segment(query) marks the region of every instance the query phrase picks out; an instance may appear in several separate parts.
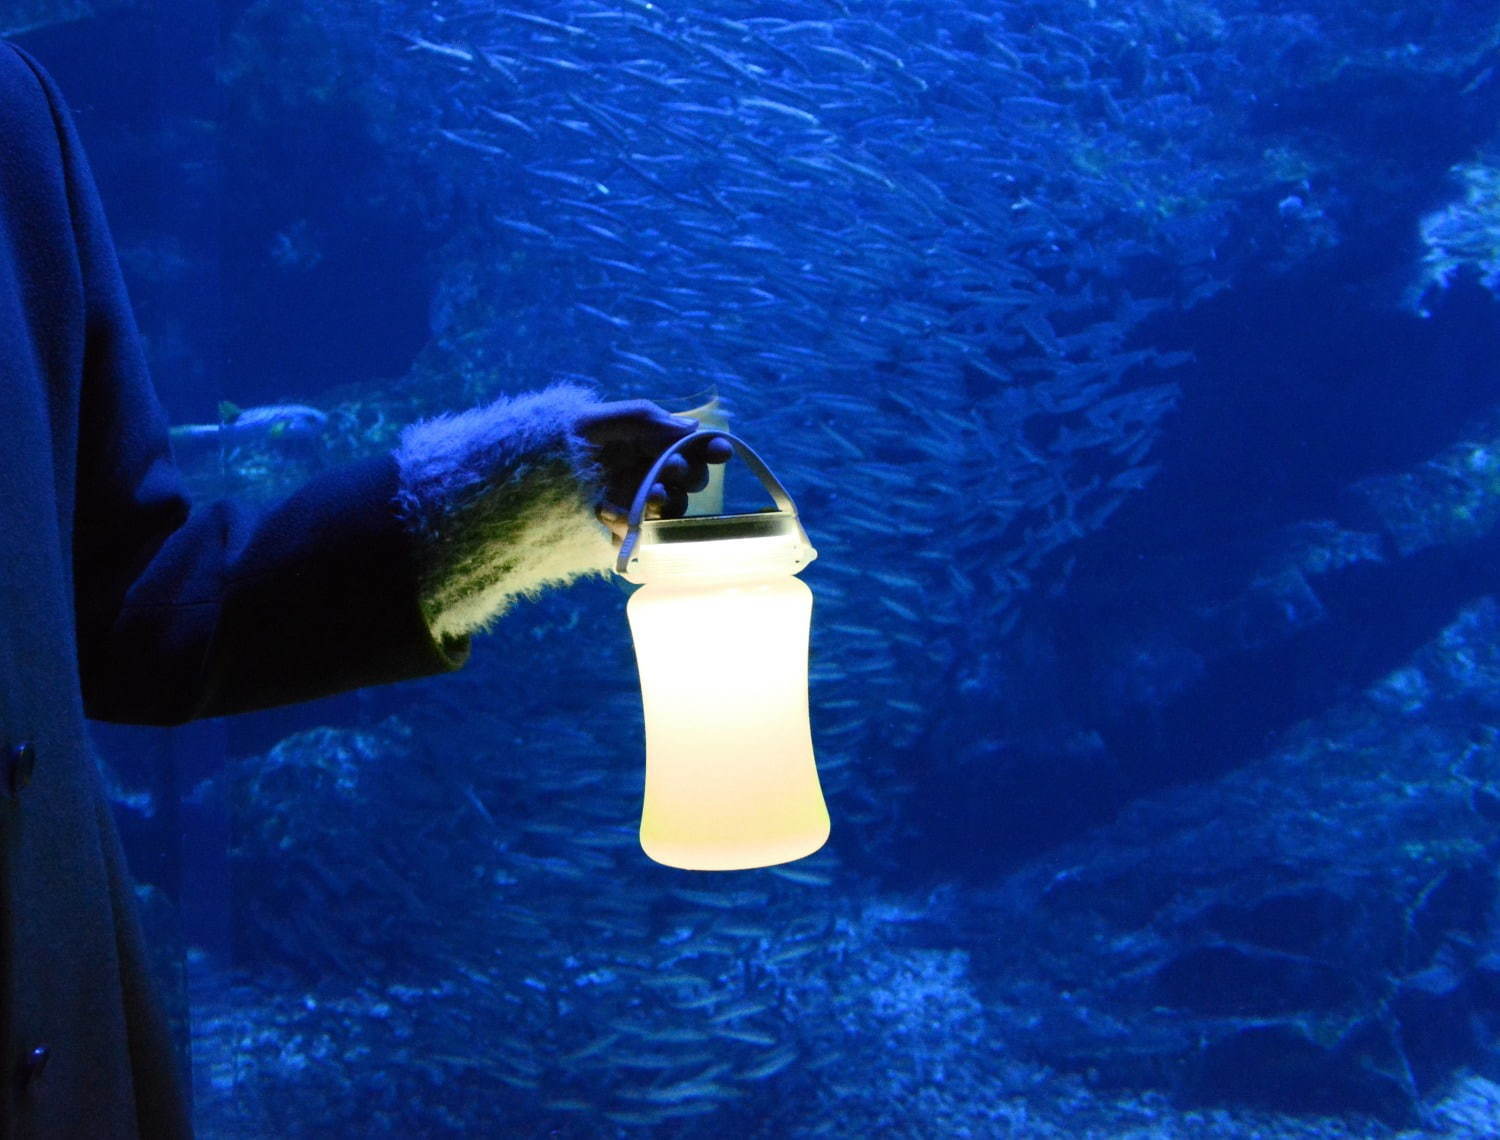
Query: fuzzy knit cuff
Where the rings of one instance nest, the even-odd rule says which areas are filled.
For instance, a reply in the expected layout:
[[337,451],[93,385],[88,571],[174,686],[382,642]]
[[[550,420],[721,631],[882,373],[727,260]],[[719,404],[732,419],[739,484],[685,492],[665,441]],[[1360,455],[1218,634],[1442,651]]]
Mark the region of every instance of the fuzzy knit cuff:
[[462,635],[484,627],[520,595],[533,595],[548,586],[609,569],[614,557],[607,530],[594,517],[600,478],[574,425],[595,396],[583,388],[561,385],[455,415],[441,416],[408,426],[395,453],[400,473],[396,510],[421,544],[421,604],[435,638]]

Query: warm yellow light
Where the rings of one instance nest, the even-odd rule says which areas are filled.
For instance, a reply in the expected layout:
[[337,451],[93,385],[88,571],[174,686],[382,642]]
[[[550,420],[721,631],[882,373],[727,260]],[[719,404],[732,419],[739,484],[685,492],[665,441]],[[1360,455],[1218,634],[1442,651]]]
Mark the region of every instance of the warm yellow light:
[[[679,440],[660,455],[636,494],[615,571],[640,586],[627,605],[641,681],[647,755],[645,793],[640,836],[646,855],[663,864],[693,870],[732,870],[769,866],[810,855],[826,842],[831,827],[815,766],[808,718],[808,649],[812,596],[795,575],[816,557],[786,491],[752,449],[728,433],[710,429]],[[680,450],[714,437],[724,439],[770,494],[776,509],[748,514],[646,520],[648,493],[665,464]]]
[[647,749],[645,797],[639,838],[647,855],[661,864],[696,870],[734,870],[772,865],[800,858],[822,847],[831,828],[814,761],[807,705],[807,651],[812,599],[808,586],[789,574],[771,577],[703,583],[649,583],[632,595],[627,607],[641,678]]

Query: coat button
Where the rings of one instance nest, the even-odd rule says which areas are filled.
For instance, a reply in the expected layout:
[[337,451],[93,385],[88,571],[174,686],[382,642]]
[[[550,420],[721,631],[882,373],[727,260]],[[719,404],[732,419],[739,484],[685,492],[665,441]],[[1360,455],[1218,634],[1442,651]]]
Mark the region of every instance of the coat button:
[[23,1059],[22,1066],[23,1084],[26,1092],[34,1091],[41,1078],[50,1057],[50,1048],[45,1045],[39,1045],[28,1052]]
[[9,753],[9,786],[12,794],[19,793],[31,780],[36,765],[36,751],[32,742],[26,741],[12,746]]

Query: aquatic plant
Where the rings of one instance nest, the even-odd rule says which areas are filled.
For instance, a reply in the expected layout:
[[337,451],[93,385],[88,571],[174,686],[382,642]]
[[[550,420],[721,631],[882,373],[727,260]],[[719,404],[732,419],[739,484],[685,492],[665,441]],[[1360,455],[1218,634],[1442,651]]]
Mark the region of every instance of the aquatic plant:
[[1500,171],[1487,158],[1455,166],[1453,173],[1462,193],[1461,197],[1424,217],[1419,228],[1424,249],[1420,279],[1412,291],[1410,303],[1423,315],[1427,315],[1426,298],[1429,292],[1446,290],[1464,273],[1474,274],[1482,286],[1493,291],[1500,287]]

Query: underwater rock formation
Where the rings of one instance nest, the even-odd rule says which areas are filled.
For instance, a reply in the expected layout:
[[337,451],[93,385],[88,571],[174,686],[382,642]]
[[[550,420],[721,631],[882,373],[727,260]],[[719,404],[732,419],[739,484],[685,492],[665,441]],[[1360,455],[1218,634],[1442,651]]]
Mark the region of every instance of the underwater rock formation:
[[1016,933],[1017,944],[976,962],[976,973],[1004,977],[1038,1017],[1014,1029],[1055,1065],[1094,1070],[1105,1082],[1155,1083],[1168,1071],[1181,1096],[1195,1101],[1249,1103],[1296,1112],[1357,1112],[1397,1122],[1414,1120],[1417,1106],[1452,1070],[1478,1056],[1477,1027],[1497,1016],[1489,978],[1497,932],[1491,907],[1493,858],[1500,845],[1495,798],[1495,730],[1471,725],[1474,702],[1493,711],[1494,665],[1500,654],[1500,609],[1488,598],[1472,606],[1441,638],[1357,700],[1303,726],[1279,751],[1216,782],[1148,797],[1079,846],[1057,850],[994,894],[988,919]]
[[1461,198],[1422,218],[1420,230],[1425,250],[1419,279],[1412,291],[1411,306],[1426,316],[1425,299],[1430,291],[1448,289],[1459,275],[1466,272],[1474,274],[1485,287],[1493,291],[1500,287],[1500,173],[1489,159],[1457,165],[1454,172],[1462,192]]

